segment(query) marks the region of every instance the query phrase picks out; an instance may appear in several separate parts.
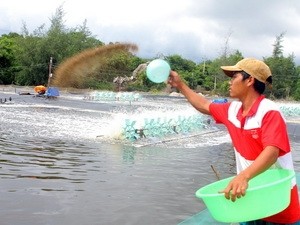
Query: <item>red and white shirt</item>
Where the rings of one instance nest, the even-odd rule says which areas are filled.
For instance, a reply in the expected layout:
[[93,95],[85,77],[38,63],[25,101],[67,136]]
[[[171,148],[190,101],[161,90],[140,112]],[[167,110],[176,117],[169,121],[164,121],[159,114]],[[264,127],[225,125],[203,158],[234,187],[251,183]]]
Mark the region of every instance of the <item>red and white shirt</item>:
[[[254,162],[254,161],[267,146],[274,146],[280,149],[279,156],[276,163],[271,167],[276,168],[280,168],[293,170],[293,164],[292,157],[286,124],[284,119],[276,104],[268,99],[267,100],[262,94],[253,105],[246,117],[242,117],[242,103],[238,101],[222,104],[210,103],[210,112],[217,123],[222,123],[227,127],[233,143],[236,159],[237,173],[241,172]],[[300,210],[298,192],[296,184],[296,179],[292,179],[291,200],[289,207],[283,211],[273,216],[263,219],[267,221],[278,223],[293,223],[300,220]]]

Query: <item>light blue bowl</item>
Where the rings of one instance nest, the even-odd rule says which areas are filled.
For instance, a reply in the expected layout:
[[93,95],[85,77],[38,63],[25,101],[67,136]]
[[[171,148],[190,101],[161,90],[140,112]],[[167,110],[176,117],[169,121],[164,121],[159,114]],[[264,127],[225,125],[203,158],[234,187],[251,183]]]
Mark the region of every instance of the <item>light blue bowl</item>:
[[148,79],[155,83],[161,83],[167,81],[168,78],[171,70],[170,65],[164,60],[160,59],[156,59],[152,61],[151,61],[147,67],[146,72]]

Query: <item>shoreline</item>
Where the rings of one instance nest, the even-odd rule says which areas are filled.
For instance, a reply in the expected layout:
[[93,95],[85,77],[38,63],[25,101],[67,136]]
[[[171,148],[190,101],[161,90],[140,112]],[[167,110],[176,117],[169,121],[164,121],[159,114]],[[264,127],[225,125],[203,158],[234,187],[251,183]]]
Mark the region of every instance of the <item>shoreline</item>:
[[[31,95],[35,95],[34,88],[36,86],[28,86],[8,85],[0,85],[0,93],[6,94],[8,93],[12,93],[20,95],[25,94]],[[58,87],[59,92],[63,95],[68,94],[74,95],[78,95],[83,94],[81,95],[86,95],[92,92],[97,91],[101,92],[102,91],[104,92],[108,90],[96,90],[87,88],[87,89],[66,88],[64,88]],[[139,93],[143,95],[152,96],[161,96],[178,97],[185,98],[182,94],[175,92],[168,93],[166,92],[153,93],[149,92],[140,92],[136,91],[136,93]],[[295,104],[299,104],[300,106],[300,101],[293,100],[289,99],[275,99],[274,102],[283,104],[286,103]],[[226,98],[230,99],[230,97],[219,96],[217,95],[212,95],[206,94],[205,96],[210,99],[216,98]]]
[[[34,87],[36,86],[29,86],[7,85],[0,85],[0,93],[4,94],[8,94],[25,95],[35,95],[38,94],[34,92]],[[86,89],[66,88],[62,88],[58,87],[59,93],[60,91],[61,96],[75,95],[81,95],[85,96],[93,92],[102,92],[108,91],[106,92],[110,92],[112,91],[102,90]],[[173,97],[184,98],[184,97],[181,93],[173,92],[169,93],[165,92],[156,93],[146,92],[140,92],[137,91],[132,93],[139,93],[142,95],[155,97],[156,96]],[[300,106],[300,101],[293,100],[287,99],[275,99],[273,101],[279,104],[295,104]],[[230,97],[227,97],[215,95],[204,95],[209,99],[220,99],[225,98],[230,99]],[[202,93],[197,93],[200,94]]]
[[[0,99],[9,98],[13,98],[12,94],[13,95],[24,96],[36,96],[37,94],[34,90],[34,86],[28,86],[6,85],[0,85]],[[78,97],[82,94],[83,99],[89,96],[93,92],[113,92],[111,91],[100,90],[88,89],[64,88],[58,88],[60,95],[59,97],[66,98]],[[137,93],[146,98],[149,97],[162,97],[179,98],[186,99],[181,93],[173,92],[169,93],[163,92],[158,93],[142,92],[131,92],[133,93]],[[285,99],[277,99],[273,101],[280,105],[285,106],[283,105],[295,107],[293,106],[300,107],[300,101],[291,100]],[[226,97],[215,95],[205,95],[205,97],[211,100],[216,99],[226,99],[230,100],[230,97]],[[115,100],[107,101],[104,100],[100,102],[110,102],[110,103],[114,102],[118,103],[119,101]],[[288,121],[295,122],[292,118]],[[297,117],[296,122],[300,122]],[[123,92],[126,93],[131,93],[129,92]]]
[[[13,95],[24,96],[33,96],[33,97],[37,95],[34,90],[34,86],[28,86],[6,85],[0,85],[0,100],[7,98],[13,98],[12,94]],[[81,94],[83,99],[89,96],[93,92],[113,92],[111,91],[100,90],[88,89],[64,88],[58,88],[60,96],[59,97],[65,98],[72,99],[72,97],[80,97]],[[149,97],[162,97],[179,98],[186,99],[181,93],[173,92],[169,93],[163,92],[158,93],[142,92],[131,92],[133,93],[137,93],[146,98]],[[300,101],[291,100],[285,99],[277,99],[272,101],[276,102],[279,106],[296,107],[300,109]],[[227,97],[215,95],[205,95],[206,98],[211,100],[216,99],[227,99],[230,101],[230,97]],[[100,102],[110,102],[110,103],[114,102],[118,103],[120,101],[114,100],[106,101],[104,100]],[[295,120],[289,117],[289,121],[292,122],[299,122],[298,118],[294,121]],[[129,92],[123,92],[126,93],[131,93]],[[300,113],[298,116],[300,117]]]

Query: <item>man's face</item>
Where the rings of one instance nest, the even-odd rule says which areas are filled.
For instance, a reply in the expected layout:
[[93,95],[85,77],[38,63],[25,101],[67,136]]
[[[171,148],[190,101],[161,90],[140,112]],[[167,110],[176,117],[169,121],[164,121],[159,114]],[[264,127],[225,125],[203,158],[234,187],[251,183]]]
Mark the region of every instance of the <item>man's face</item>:
[[247,89],[247,86],[245,80],[243,80],[243,76],[240,72],[236,72],[231,78],[229,82],[229,91],[230,97],[237,98],[238,98],[242,97]]

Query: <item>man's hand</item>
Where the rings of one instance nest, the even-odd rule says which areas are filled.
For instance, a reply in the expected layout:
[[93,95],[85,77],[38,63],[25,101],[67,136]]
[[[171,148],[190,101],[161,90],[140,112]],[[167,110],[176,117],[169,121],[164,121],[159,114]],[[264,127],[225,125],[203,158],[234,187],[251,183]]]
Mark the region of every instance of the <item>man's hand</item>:
[[177,72],[173,71],[171,71],[168,79],[168,85],[169,83],[172,87],[177,88],[179,88],[182,84],[183,83],[180,77]]
[[224,190],[220,191],[220,193],[224,193],[226,198],[234,202],[236,201],[236,198],[240,198],[244,196],[245,196],[247,188],[248,188],[248,181],[247,177],[242,174],[244,173],[241,173],[238,175],[233,179],[232,179],[228,185]]

